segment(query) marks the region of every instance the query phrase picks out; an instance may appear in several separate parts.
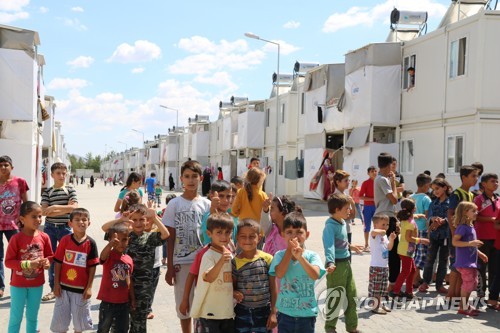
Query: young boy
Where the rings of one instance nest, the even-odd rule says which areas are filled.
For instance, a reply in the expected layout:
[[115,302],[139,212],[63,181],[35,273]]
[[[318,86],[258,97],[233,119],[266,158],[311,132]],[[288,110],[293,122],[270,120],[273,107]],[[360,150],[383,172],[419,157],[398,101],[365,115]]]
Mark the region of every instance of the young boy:
[[144,190],[147,192],[148,196],[148,201],[155,202],[156,202],[155,187],[155,186],[157,182],[156,177],[155,179],[156,175],[153,171],[150,175],[150,177],[146,178],[145,182],[144,183]]
[[210,248],[202,257],[196,288],[194,294],[191,310],[191,318],[197,318],[196,325],[196,332],[234,332],[234,327],[233,292],[231,262],[232,254],[226,247],[231,240],[231,236],[234,225],[232,218],[228,213],[215,213],[208,218],[207,225],[207,233],[211,239]]
[[[422,173],[417,176],[416,180],[417,186],[417,192],[409,197],[415,201],[416,210],[414,217],[418,231],[418,238],[424,238],[428,239],[428,224],[427,220],[429,207],[432,201],[431,200],[427,193],[428,193],[432,179],[429,175]],[[428,246],[422,243],[417,244],[414,261],[416,268],[413,284],[414,287],[419,287],[419,291],[423,292],[427,291],[428,287],[423,281],[420,272],[424,270],[427,256]]]
[[[331,217],[327,219],[323,233],[323,243],[325,252],[327,279],[327,288],[330,290],[337,287],[341,287],[345,288],[347,300],[347,307],[344,313],[345,317],[346,329],[348,332],[357,331],[358,321],[355,300],[357,296],[356,288],[349,260],[350,256],[350,249],[362,254],[363,246],[351,245],[348,241],[345,221],[350,215],[351,200],[346,195],[333,193],[328,200],[328,210]],[[338,319],[338,315],[326,318],[325,327],[325,332],[335,332]],[[340,308],[331,309],[326,309],[328,314],[339,313]],[[327,298],[326,304],[331,304]]]
[[276,252],[269,271],[269,275],[277,277],[280,281],[280,288],[276,305],[278,313],[278,332],[286,332],[290,331],[306,333],[313,332],[318,312],[318,306],[314,291],[315,281],[322,277],[325,273],[324,267],[318,254],[312,251],[305,249],[305,241],[309,236],[307,229],[307,223],[303,215],[298,212],[291,212],[284,218],[282,234],[288,245],[286,250]]
[[0,298],[3,297],[5,285],[4,278],[4,266],[3,262],[4,257],[3,234],[9,242],[12,236],[19,232],[19,229],[17,224],[21,203],[28,201],[27,193],[29,189],[28,185],[25,179],[11,175],[13,168],[12,161],[9,156],[4,155],[0,157],[0,207],[3,207],[0,210]]
[[374,193],[374,181],[378,173],[378,172],[375,166],[370,166],[367,171],[369,178],[362,183],[359,195],[361,200],[363,200],[363,218],[364,228],[365,249],[369,249],[369,234],[371,227],[372,219],[375,212]]
[[71,212],[68,224],[74,234],[67,235],[62,238],[54,256],[55,267],[54,282],[54,288],[53,292],[56,297],[50,330],[53,332],[67,332],[72,318],[75,332],[82,332],[93,328],[90,311],[92,288],[96,267],[99,263],[99,256],[96,244],[94,240],[85,233],[90,225],[90,213],[85,208],[77,208]]
[[244,219],[238,224],[237,233],[237,239],[238,245],[241,251],[232,261],[232,271],[234,291],[233,293],[234,297],[238,303],[235,308],[235,332],[248,332],[250,327],[255,332],[267,332],[277,326],[276,310],[275,306],[277,294],[275,277],[269,275],[269,269],[273,258],[271,255],[257,249],[261,236],[260,225],[255,221],[248,219]]
[[[180,179],[184,186],[184,193],[180,196],[170,201],[162,220],[167,227],[170,234],[167,245],[168,249],[167,253],[168,257],[167,268],[165,279],[168,284],[174,286],[174,290],[177,314],[180,321],[183,332],[191,332],[191,318],[180,311],[179,306],[182,302],[186,280],[191,264],[194,260],[197,250],[202,246],[199,236],[201,226],[202,216],[210,210],[210,201],[198,195],[198,187],[203,178],[202,175],[202,168],[199,162],[191,160],[184,163],[181,168],[181,175]],[[189,298],[192,300],[192,293]]]
[[389,216],[381,214],[375,214],[373,218],[374,229],[370,232],[371,258],[369,272],[369,285],[368,289],[369,293],[369,297],[372,297],[376,299],[372,313],[379,314],[386,314],[392,310],[383,303],[381,307],[381,300],[386,298],[388,294],[387,291],[389,273],[388,264],[388,255],[394,244],[394,240],[396,237],[395,231],[391,233],[388,240],[386,233],[389,226]]
[[[349,178],[350,174],[343,170],[336,170],[333,176],[333,180],[335,187],[335,194],[344,194],[347,189],[349,185]],[[354,200],[348,195],[346,195],[350,203],[350,212],[349,216],[345,218],[348,241],[350,244],[352,239],[351,225],[356,215],[355,204]]]
[[[460,187],[454,190],[450,196],[449,202],[448,218],[451,238],[455,233],[455,227],[452,222],[454,218],[456,208],[460,202],[464,201],[473,202],[473,193],[469,191],[471,187],[475,185],[478,179],[478,170],[474,167],[469,165],[465,165],[460,168],[460,178],[462,183]],[[446,296],[447,298],[456,297],[460,297],[461,281],[460,273],[456,269],[454,266],[455,260],[455,248],[451,243],[452,243],[450,238],[450,264],[449,288]]]
[[[67,172],[67,168],[65,164],[58,162],[51,165],[51,176],[54,181],[54,185],[44,190],[42,193],[41,203],[43,215],[46,216],[44,228],[44,232],[48,235],[51,241],[52,249],[55,254],[58,242],[65,236],[71,233],[71,229],[68,225],[70,213],[79,206],[75,189],[69,185],[65,185],[65,181]],[[52,263],[48,273],[49,275],[49,284],[52,291],[43,297],[41,301],[48,301],[56,298],[53,292],[54,288],[54,263]]]
[[155,186],[156,203],[155,207],[157,207],[159,208],[161,204],[162,189],[160,184],[158,182]]
[[100,287],[97,299],[102,300],[99,309],[99,314],[98,333],[109,333],[113,322],[115,332],[128,332],[129,328],[129,316],[130,310],[135,310],[135,299],[133,291],[131,276],[134,267],[132,258],[128,255],[124,253],[128,245],[129,237],[128,223],[122,222],[114,225],[109,229],[110,238],[109,242],[100,254],[100,262],[103,266],[103,273]]
[[[107,232],[115,223],[126,222],[132,225],[132,231],[130,234],[129,243],[126,252],[133,260],[134,270],[132,273],[132,281],[135,298],[135,311],[131,312],[130,333],[146,332],[147,328],[147,317],[149,313],[148,309],[151,304],[151,293],[153,282],[153,268],[154,264],[156,247],[162,245],[169,235],[167,228],[163,225],[153,209],[148,209],[144,204],[135,204],[130,206],[129,211],[125,213],[118,219],[105,223],[102,227],[103,231]],[[154,224],[158,227],[158,232],[145,232],[147,220],[147,215],[154,217]]]
[[[396,183],[395,174],[392,170],[393,158],[389,153],[381,153],[378,157],[379,174],[376,178],[374,184],[374,196],[376,209],[375,214],[386,214],[389,218],[389,227],[386,234],[388,237],[392,232],[396,232],[396,235],[399,235],[399,229],[398,222],[395,216],[395,206],[398,201],[398,192]],[[389,253],[389,258],[388,262],[389,270],[389,291],[391,291],[394,284],[395,283],[400,272],[400,258],[397,252],[399,241],[400,240],[396,237],[393,248]]]

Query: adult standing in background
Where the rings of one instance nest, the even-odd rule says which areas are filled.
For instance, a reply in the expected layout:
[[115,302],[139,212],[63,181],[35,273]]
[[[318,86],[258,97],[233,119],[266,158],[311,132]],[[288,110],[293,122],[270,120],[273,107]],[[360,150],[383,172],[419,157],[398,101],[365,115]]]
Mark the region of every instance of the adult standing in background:
[[95,180],[93,175],[91,175],[90,180],[90,187],[93,188],[94,186],[94,184]]
[[175,185],[174,179],[172,173],[170,173],[169,176],[169,190],[172,191],[174,190],[175,186]]

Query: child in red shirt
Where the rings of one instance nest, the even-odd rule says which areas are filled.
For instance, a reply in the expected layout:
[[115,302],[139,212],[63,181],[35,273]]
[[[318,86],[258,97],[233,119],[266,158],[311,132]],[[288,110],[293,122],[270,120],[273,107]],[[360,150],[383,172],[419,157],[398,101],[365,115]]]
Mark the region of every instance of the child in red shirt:
[[22,224],[21,232],[14,235],[9,242],[5,259],[5,265],[12,270],[12,275],[10,283],[11,299],[11,305],[8,332],[19,332],[25,306],[26,308],[26,328],[28,332],[36,332],[38,329],[38,313],[40,305],[44,282],[45,282],[43,269],[49,269],[53,254],[50,241],[48,235],[38,230],[42,220],[42,209],[37,203],[30,201],[26,201],[21,205],[19,218]]

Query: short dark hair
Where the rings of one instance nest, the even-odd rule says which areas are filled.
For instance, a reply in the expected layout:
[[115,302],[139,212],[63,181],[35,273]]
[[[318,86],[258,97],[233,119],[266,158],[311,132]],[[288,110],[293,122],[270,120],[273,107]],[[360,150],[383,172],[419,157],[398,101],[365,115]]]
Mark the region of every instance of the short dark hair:
[[407,70],[408,72],[412,70],[415,71],[415,68],[413,67],[408,67]]
[[55,162],[57,163],[53,163],[51,167],[51,173],[52,173],[57,170],[63,170],[67,171],[67,167],[64,163],[60,162]]
[[1,156],[0,157],[0,163],[2,163],[6,162],[10,164],[12,168],[12,165],[13,167],[12,160],[9,156],[5,155]]
[[367,173],[371,172],[372,170],[376,170],[377,168],[373,165],[369,166],[367,169]]
[[328,210],[329,214],[335,214],[338,209],[342,209],[346,205],[350,204],[350,200],[349,199],[346,195],[342,194],[338,194],[334,193],[334,194],[330,195],[328,199],[327,206],[328,204]]
[[480,162],[475,162],[470,165],[478,170],[478,175],[480,176],[482,175],[484,171],[484,167],[482,163]]
[[142,215],[146,215],[147,213],[147,207],[143,204],[134,204],[129,207],[129,211],[130,213],[134,213],[136,212]]
[[70,221],[72,221],[74,217],[79,216],[86,216],[89,220],[90,218],[90,214],[88,210],[84,208],[75,208],[70,214],[70,218],[69,216]]
[[423,173],[429,176],[431,176],[431,171],[427,170],[426,169]]
[[227,213],[214,213],[209,216],[207,220],[207,229],[208,231],[212,231],[215,229],[219,228],[225,230],[230,230],[232,231],[234,227],[234,222],[232,217]]
[[466,177],[473,172],[479,170],[475,167],[470,165],[463,165],[460,169],[460,178],[462,181],[462,177]]
[[25,216],[37,208],[41,208],[41,206],[37,203],[33,201],[27,201],[23,203],[22,203],[20,207],[20,211],[19,215],[21,216]]
[[436,178],[440,178],[445,179],[446,177],[444,173],[441,172],[437,174],[436,177]]
[[486,182],[491,179],[497,179],[498,181],[498,175],[494,173],[486,173],[482,175],[481,179],[481,183]]
[[202,173],[202,167],[200,163],[198,161],[194,160],[189,160],[185,162],[184,162],[181,167],[181,176],[183,175],[185,170],[190,170],[194,172],[199,174],[201,177]]
[[245,218],[245,219],[240,220],[237,226],[237,234],[239,234],[240,230],[245,227],[247,227],[251,228],[258,234],[260,234],[261,230],[260,224],[254,220],[249,218]]
[[125,222],[120,222],[112,225],[108,231],[108,234],[111,235],[114,233],[120,234],[123,233],[129,234],[129,228],[127,223]]
[[232,177],[230,182],[236,184],[243,184],[244,181],[243,178],[239,177],[240,176],[235,176],[233,177]]
[[422,187],[426,185],[431,183],[432,182],[432,178],[428,175],[424,173],[422,173],[418,175],[417,174],[416,183],[418,187]]
[[261,162],[260,161],[260,159],[256,157],[252,157],[250,160],[250,164],[251,163],[255,161]]
[[172,199],[176,198],[176,194],[168,194],[165,199],[165,204],[168,205],[168,204]]
[[285,216],[285,218],[283,222],[283,231],[286,229],[290,228],[297,229],[303,229],[307,231],[307,222],[303,214],[298,212],[291,212]]
[[389,219],[388,215],[380,213],[378,213],[374,215],[373,214],[372,221],[375,223],[381,220],[385,220],[389,221]]
[[217,192],[222,192],[227,190],[231,190],[232,188],[230,183],[224,180],[217,180],[213,182],[210,188],[210,190],[212,193],[216,191]]
[[150,176],[153,177],[155,177],[157,175],[153,172],[151,172]]
[[336,188],[337,186],[337,182],[339,182],[343,180],[344,179],[348,178],[350,175],[349,173],[343,170],[339,169],[337,170],[336,170],[333,176],[333,182]]
[[390,154],[386,153],[383,153],[379,154],[377,159],[379,168],[384,168],[391,165],[393,161],[393,157]]

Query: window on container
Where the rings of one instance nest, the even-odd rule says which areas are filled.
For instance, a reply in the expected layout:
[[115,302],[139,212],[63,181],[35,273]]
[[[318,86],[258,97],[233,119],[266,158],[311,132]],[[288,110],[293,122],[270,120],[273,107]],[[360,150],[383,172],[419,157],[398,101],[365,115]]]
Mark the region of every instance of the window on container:
[[303,92],[301,95],[301,114],[304,114],[305,110],[305,95]]
[[265,112],[265,126],[268,127],[270,126],[270,110],[268,107]]
[[282,104],[281,107],[281,123],[285,123],[285,108],[286,104]]
[[413,173],[414,165],[414,155],[413,140],[404,140],[402,141],[401,142],[401,162],[400,169],[401,167],[401,172],[408,173]]
[[[403,89],[407,89],[412,87],[415,85],[416,73],[415,68],[416,70],[416,55],[411,55],[406,57],[405,56],[403,63]],[[413,72],[408,70],[413,68]]]
[[284,156],[280,155],[282,156],[279,156],[279,173],[277,174],[282,175],[283,175],[284,165]]
[[450,78],[453,78],[464,75],[466,72],[466,54],[467,50],[466,45],[467,39],[465,37],[458,40],[451,42],[450,49],[450,72],[449,74]]
[[447,173],[459,173],[460,169],[463,164],[464,140],[464,136],[449,136],[447,139]]

